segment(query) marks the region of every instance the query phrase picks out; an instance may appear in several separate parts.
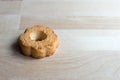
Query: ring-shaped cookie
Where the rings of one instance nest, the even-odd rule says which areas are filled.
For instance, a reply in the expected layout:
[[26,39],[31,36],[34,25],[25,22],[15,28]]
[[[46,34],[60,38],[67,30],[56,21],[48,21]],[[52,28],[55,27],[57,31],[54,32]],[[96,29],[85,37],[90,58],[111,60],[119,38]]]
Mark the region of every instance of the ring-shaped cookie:
[[22,51],[24,55],[28,56],[32,56],[34,58],[42,58],[44,57],[53,55],[55,53],[56,49],[59,45],[59,41],[57,36],[52,29],[45,26],[39,25],[37,25],[30,28],[27,28],[24,33],[20,35],[18,41],[19,39],[19,43]]

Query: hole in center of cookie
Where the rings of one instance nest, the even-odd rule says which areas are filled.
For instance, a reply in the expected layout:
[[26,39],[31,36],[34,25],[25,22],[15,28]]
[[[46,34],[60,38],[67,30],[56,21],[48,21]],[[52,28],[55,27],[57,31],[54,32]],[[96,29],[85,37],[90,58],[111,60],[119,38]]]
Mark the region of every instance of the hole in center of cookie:
[[30,35],[31,40],[37,41],[41,41],[45,39],[46,39],[47,35],[42,31],[38,31],[36,32],[32,32]]

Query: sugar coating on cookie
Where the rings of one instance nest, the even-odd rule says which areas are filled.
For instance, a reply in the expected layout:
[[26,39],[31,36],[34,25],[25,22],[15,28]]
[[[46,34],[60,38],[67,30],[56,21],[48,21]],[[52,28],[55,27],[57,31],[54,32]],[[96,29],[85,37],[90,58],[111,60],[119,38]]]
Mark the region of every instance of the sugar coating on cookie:
[[56,49],[59,45],[59,41],[57,36],[51,28],[45,26],[39,25],[37,25],[30,28],[27,28],[24,33],[20,35],[18,39],[19,43],[19,44],[24,55],[33,57],[34,58],[42,58],[53,55],[55,53]]

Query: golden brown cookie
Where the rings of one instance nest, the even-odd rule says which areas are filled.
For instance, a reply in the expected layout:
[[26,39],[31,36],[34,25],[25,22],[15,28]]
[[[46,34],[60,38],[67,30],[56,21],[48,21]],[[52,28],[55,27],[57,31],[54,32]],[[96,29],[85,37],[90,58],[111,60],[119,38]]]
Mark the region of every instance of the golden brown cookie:
[[37,25],[30,28],[27,28],[24,33],[19,36],[19,38],[18,38],[21,49],[24,55],[28,56],[32,56],[34,58],[41,58],[52,55],[54,54],[56,49],[59,45],[59,41],[57,36],[52,29],[49,28],[45,26],[39,25]]

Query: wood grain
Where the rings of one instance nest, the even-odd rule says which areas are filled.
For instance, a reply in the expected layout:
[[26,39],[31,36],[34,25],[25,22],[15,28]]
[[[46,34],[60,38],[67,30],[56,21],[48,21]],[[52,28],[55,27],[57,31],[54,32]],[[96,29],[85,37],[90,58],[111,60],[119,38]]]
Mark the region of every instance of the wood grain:
[[112,30],[97,30],[99,31],[93,30],[94,31],[88,30],[55,30],[55,31],[59,37],[61,45],[60,46],[57,51],[55,55],[42,59],[35,59],[28,57],[22,55],[20,51],[16,42],[17,38],[18,38],[19,34],[23,32],[23,30],[21,31],[13,32],[9,32],[9,35],[7,34],[2,33],[0,37],[0,44],[1,48],[0,49],[1,52],[0,57],[1,55],[0,62],[0,79],[5,80],[17,80],[15,79],[22,80],[34,80],[32,79],[39,80],[50,80],[48,79],[55,80],[57,79],[76,80],[80,79],[85,80],[107,80],[105,79],[110,80],[119,79],[119,75],[120,69],[119,71],[120,63],[119,61],[120,59],[119,49],[120,47],[118,44],[120,43],[119,40],[120,38],[118,33],[120,32],[120,31]]
[[27,1],[29,0],[24,0],[21,7],[21,22],[20,29],[24,29],[27,27],[37,24],[43,24],[53,27],[51,28],[62,29],[120,29],[120,17],[119,13],[120,4],[119,6],[120,1],[116,0],[117,1],[110,0],[109,1],[99,0],[101,1],[97,0],[90,1],[88,0],[74,0],[76,1],[69,0],[71,1],[64,0],[60,1],[50,0],[51,1],[43,0],[33,0]]
[[[0,80],[119,80],[120,78],[120,21],[119,0],[92,0],[94,1],[86,0],[59,0],[60,1],[54,0],[9,0],[0,0]],[[60,46],[57,50],[55,55],[46,58],[40,59],[35,59],[28,57],[22,55],[18,45],[17,40],[19,35],[24,32],[25,28],[38,24],[42,24],[47,25],[54,29],[58,36],[60,41]]]
[[0,14],[5,15],[11,15],[9,14],[13,15],[21,13],[20,12],[21,5],[21,1],[19,0],[12,1],[8,0],[9,1],[6,0],[2,1],[0,0]]
[[23,0],[21,13],[23,14],[21,15],[33,15],[33,14],[37,15],[41,15],[42,17],[46,16],[49,17],[58,16],[56,17],[60,16],[58,17],[65,16],[75,16],[73,15],[80,16],[114,16],[118,17],[119,16],[120,18],[120,10],[119,12],[120,6],[120,1],[118,0],[91,0],[93,1],[87,0],[48,0],[50,1],[46,0]]
[[19,29],[20,21],[20,16],[18,15],[0,15],[0,19],[1,17],[0,22],[0,30],[1,32],[8,31],[8,32],[14,30],[12,31],[17,30]]
[[36,15],[38,16],[22,16],[21,19],[20,28],[18,29],[24,29],[28,27],[30,27],[36,24],[41,24],[49,26],[55,29],[120,29],[120,18],[118,17],[108,17],[92,16],[69,16],[58,18],[60,17],[52,18],[44,18],[38,17],[41,15]]

